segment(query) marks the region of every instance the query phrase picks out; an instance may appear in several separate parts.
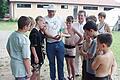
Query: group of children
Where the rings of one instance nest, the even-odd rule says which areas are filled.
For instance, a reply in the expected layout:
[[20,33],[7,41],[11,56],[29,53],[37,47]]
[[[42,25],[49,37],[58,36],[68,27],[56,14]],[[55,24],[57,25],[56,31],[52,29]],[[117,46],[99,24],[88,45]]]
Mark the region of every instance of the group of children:
[[[7,46],[7,50],[11,58],[11,64],[12,74],[14,75],[15,79],[16,80],[40,80],[40,69],[42,65],[44,62],[45,55],[44,48],[45,41],[44,39],[49,36],[55,39],[60,39],[58,38],[65,35],[65,46],[64,44],[65,50],[65,57],[67,65],[68,77],[69,80],[75,80],[75,63],[76,45],[79,45],[79,49],[82,56],[83,56],[82,67],[82,80],[111,80],[111,76],[115,70],[116,66],[116,62],[112,52],[109,48],[111,46],[112,42],[112,35],[107,27],[104,26],[108,25],[104,23],[103,19],[105,18],[105,14],[103,13],[99,13],[99,19],[101,22],[100,24],[96,25],[96,17],[94,16],[90,16],[86,18],[86,23],[83,28],[84,29],[84,33],[83,37],[78,31],[74,29],[73,24],[74,20],[72,16],[68,16],[66,20],[66,27],[64,33],[61,35],[53,36],[48,34],[46,28],[46,23],[43,17],[42,16],[38,16],[35,20],[37,22],[34,22],[33,18],[24,16],[21,16],[18,20],[18,30],[12,33],[8,39]],[[30,31],[29,38],[24,34],[28,31]],[[79,36],[80,37],[78,41],[75,36]],[[32,76],[30,66],[31,66],[33,67],[32,72]],[[97,32],[101,33],[98,36]],[[31,65],[30,63],[31,60]],[[101,25],[102,23],[102,27]],[[31,59],[30,57],[31,55]]]
[[[112,34],[111,34],[109,26],[104,22],[104,20],[106,16],[104,12],[102,12],[98,14],[99,20],[100,22],[97,26],[96,21],[97,20],[95,16],[90,16],[86,18],[86,23],[83,28],[84,30],[84,36],[83,34],[84,39],[81,44],[77,43],[75,38],[74,36],[74,38],[75,40],[71,40],[71,39],[73,36],[68,29],[71,24],[72,28],[72,32],[74,29],[73,25],[72,27],[73,18],[70,17],[72,16],[68,16],[66,20],[69,25],[67,25],[68,32],[71,36],[69,41],[65,42],[68,43],[70,44],[66,46],[66,43],[65,45],[66,51],[65,56],[67,65],[68,73],[68,79],[71,80],[75,80],[75,74],[74,69],[75,71],[74,62],[75,54],[74,49],[77,44],[78,45],[79,45],[80,52],[83,57],[82,68],[82,80],[112,80],[111,76],[114,72],[116,70],[117,66],[115,59],[115,58],[112,51],[111,51],[109,47],[111,46],[112,42]],[[70,45],[73,45],[72,42],[75,42],[76,45],[73,46]],[[67,38],[65,40],[69,38],[67,36]],[[70,41],[71,43],[68,42]],[[71,77],[72,74],[72,79]],[[70,73],[71,71],[71,75]]]

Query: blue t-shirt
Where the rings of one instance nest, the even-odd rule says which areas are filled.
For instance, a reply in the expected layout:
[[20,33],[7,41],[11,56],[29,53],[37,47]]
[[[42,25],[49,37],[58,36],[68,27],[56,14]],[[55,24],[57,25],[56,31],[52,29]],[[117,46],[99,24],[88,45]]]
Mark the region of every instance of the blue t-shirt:
[[92,57],[86,60],[87,61],[86,64],[86,71],[91,74],[95,74],[95,72],[92,68],[92,62],[94,61],[96,54],[97,41],[96,38],[92,40],[90,48],[89,47],[88,52],[91,56]]
[[28,37],[22,33],[20,32],[15,31],[15,32],[12,33],[8,39],[7,45],[6,46],[7,50],[10,55],[11,61],[10,61],[12,72],[12,74],[16,77],[25,77],[26,75],[26,71],[23,61],[25,58],[29,58],[30,60],[30,54],[31,56],[30,49],[30,42]]

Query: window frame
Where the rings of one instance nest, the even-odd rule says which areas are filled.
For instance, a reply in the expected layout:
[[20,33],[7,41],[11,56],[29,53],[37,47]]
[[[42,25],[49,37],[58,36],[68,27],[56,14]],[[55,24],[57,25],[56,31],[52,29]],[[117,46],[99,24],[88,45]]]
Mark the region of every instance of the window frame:
[[83,9],[86,10],[98,10],[98,6],[83,6]]
[[[49,6],[49,4],[41,4],[39,3],[36,5],[38,9],[41,8],[48,8]],[[38,5],[40,6],[42,7],[38,7]]]
[[[30,3],[17,3],[17,8],[32,8],[32,4]],[[25,5],[29,5],[30,6],[25,6]]]
[[104,7],[104,11],[108,11],[114,9],[113,7]]
[[[61,9],[68,9],[68,5],[66,4],[61,4]],[[66,8],[66,6],[67,6],[67,7]]]

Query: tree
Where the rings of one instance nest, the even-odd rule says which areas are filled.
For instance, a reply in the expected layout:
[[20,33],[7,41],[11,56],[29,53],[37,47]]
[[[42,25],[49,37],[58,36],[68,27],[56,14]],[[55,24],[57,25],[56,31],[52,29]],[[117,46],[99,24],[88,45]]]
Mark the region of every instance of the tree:
[[8,8],[8,4],[7,0],[1,0],[0,3],[0,18],[3,18],[5,14],[9,12]]

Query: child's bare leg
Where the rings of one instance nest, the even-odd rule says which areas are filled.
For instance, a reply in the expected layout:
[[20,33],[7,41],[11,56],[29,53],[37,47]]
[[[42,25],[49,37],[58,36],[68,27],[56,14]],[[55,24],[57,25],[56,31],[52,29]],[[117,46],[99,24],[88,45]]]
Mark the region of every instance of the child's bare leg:
[[69,79],[71,77],[71,73],[70,64],[69,58],[66,58],[67,70]]
[[40,70],[39,73],[37,77],[37,80],[40,80]]
[[37,75],[36,71],[34,71],[30,79],[31,80],[37,80]]
[[70,64],[72,76],[72,80],[75,80],[75,59],[73,58],[70,59]]

